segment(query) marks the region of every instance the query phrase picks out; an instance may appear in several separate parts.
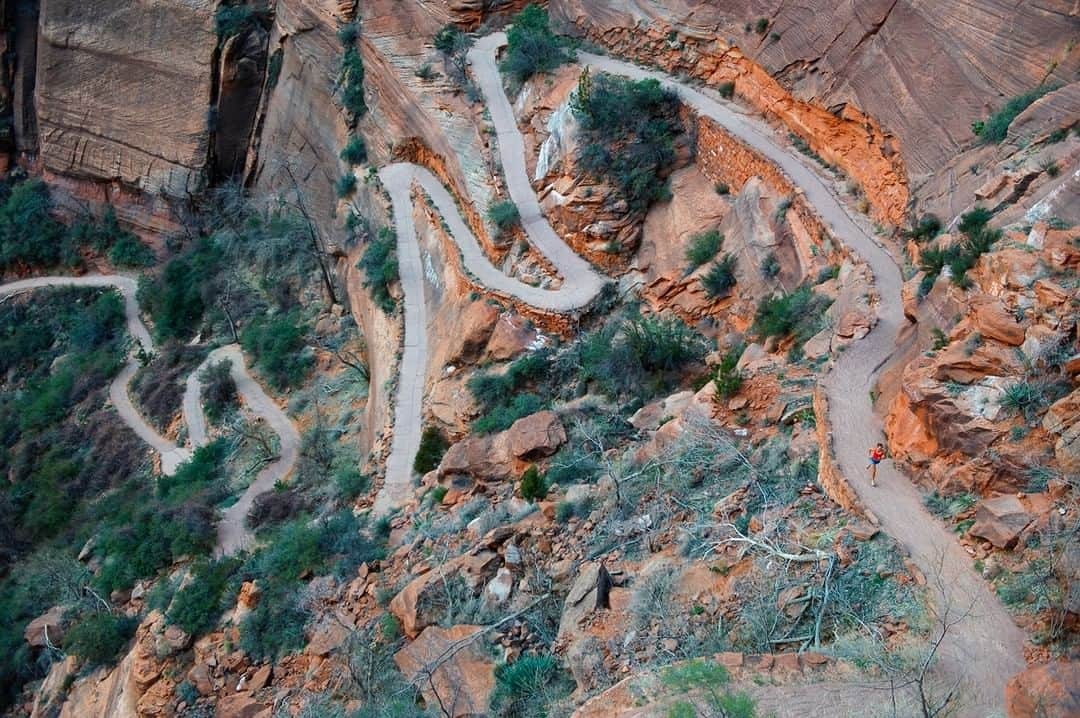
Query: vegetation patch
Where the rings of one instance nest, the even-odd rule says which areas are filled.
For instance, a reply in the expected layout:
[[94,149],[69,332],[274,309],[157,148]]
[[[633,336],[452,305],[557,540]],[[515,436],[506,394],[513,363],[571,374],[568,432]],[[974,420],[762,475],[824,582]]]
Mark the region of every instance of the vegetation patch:
[[491,711],[494,718],[548,718],[551,705],[568,696],[573,687],[573,682],[560,667],[554,656],[543,654],[531,656],[523,656],[513,663],[498,665],[495,670],[495,688],[491,696]]
[[511,19],[512,24],[507,33],[507,49],[499,69],[519,85],[525,82],[536,74],[548,73],[570,60],[564,42],[551,31],[547,11],[536,4],[530,4]]
[[1055,85],[1041,85],[1018,96],[1012,98],[998,111],[985,120],[976,121],[972,123],[972,130],[984,143],[1000,143],[1006,138],[1009,127],[1015,118],[1036,101],[1048,93],[1056,89]]
[[370,241],[357,265],[365,274],[364,286],[370,291],[374,302],[387,314],[392,313],[397,305],[390,292],[390,286],[399,280],[399,266],[396,252],[397,240],[395,232],[388,228],[381,228],[376,238]]
[[689,265],[686,273],[690,273],[698,267],[709,262],[717,255],[721,248],[725,237],[716,229],[696,234],[691,237],[685,255]]
[[684,130],[679,117],[679,100],[675,93],[662,87],[656,79],[636,81],[606,74],[593,75],[586,69],[582,74],[573,98],[573,110],[580,123],[583,136],[577,160],[586,172],[600,180],[611,184],[619,190],[632,211],[644,211],[652,202],[666,198],[670,195],[664,176],[676,159],[675,142]]
[[422,433],[419,448],[415,457],[413,465],[414,471],[421,476],[437,468],[449,446],[449,442],[441,430],[434,426],[427,426]]

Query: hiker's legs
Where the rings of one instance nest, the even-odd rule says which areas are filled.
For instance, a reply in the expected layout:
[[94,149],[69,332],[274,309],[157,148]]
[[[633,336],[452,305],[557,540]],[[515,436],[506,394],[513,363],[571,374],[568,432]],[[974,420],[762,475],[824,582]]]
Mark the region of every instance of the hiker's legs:
[[876,476],[877,462],[871,462],[869,469],[870,473],[871,485],[874,486],[876,485]]

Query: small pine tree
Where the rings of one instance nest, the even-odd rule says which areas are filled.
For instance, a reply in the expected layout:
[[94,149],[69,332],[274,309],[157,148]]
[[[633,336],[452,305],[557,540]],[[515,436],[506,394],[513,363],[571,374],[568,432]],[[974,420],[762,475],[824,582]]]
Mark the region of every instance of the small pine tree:
[[531,502],[542,499],[547,496],[548,487],[544,478],[535,465],[529,467],[522,475],[519,482],[519,492],[522,498]]

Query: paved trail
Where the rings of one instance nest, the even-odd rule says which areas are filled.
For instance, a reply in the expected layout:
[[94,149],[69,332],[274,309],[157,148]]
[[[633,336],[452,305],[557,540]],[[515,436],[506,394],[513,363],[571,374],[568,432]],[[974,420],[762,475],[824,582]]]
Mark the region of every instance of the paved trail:
[[[579,52],[579,61],[597,70],[637,79],[652,78],[678,93],[682,100],[778,165],[800,189],[833,235],[865,260],[872,269],[881,299],[878,324],[867,337],[846,349],[824,382],[832,411],[836,452],[841,467],[868,507],[879,517],[883,529],[902,543],[928,577],[942,573],[950,601],[960,609],[973,605],[972,615],[953,629],[942,647],[942,669],[966,682],[964,715],[981,718],[1001,712],[1005,681],[1024,667],[1023,650],[1024,636],[982,579],[973,572],[970,559],[950,533],[923,508],[920,495],[907,478],[887,464],[879,468],[879,488],[870,488],[865,472],[865,451],[883,435],[869,398],[880,367],[894,350],[898,332],[905,323],[900,296],[902,277],[894,259],[855,222],[822,177],[795,151],[778,143],[767,125],[740,113],[712,93],[685,86],[666,75],[608,57]],[[419,442],[426,345],[426,322],[423,301],[423,274],[413,221],[410,191],[414,181],[431,195],[461,249],[465,267],[483,283],[541,307],[566,310],[586,304],[604,281],[560,239],[543,217],[525,169],[524,143],[499,77],[495,55],[506,39],[501,32],[480,39],[469,53],[473,74],[487,101],[496,132],[511,199],[517,204],[529,238],[565,276],[564,290],[551,292],[524,285],[500,272],[487,261],[444,186],[426,169],[406,164],[391,165],[379,173],[392,198],[406,301],[405,353],[399,382],[395,432],[385,485],[376,502],[377,512],[400,504],[411,492],[411,462]]]
[[[187,378],[183,402],[183,412],[192,446],[204,445],[209,442],[201,401],[201,371],[210,363],[229,358],[232,364],[231,373],[246,407],[265,420],[280,438],[280,455],[260,472],[234,505],[224,511],[218,526],[217,555],[229,555],[247,546],[251,536],[245,525],[245,517],[256,496],[273,488],[276,481],[287,476],[294,466],[299,453],[300,437],[293,423],[248,373],[239,347],[234,344],[215,349],[197,370]],[[154,345],[150,333],[140,317],[136,295],[138,282],[132,277],[121,275],[88,275],[79,277],[57,276],[31,278],[0,285],[0,298],[48,287],[114,287],[124,296],[127,330],[146,353],[153,353]],[[133,354],[109,387],[110,399],[122,420],[146,443],[160,455],[163,474],[173,475],[180,464],[191,458],[191,449],[179,446],[157,433],[136,409],[128,392],[129,383],[141,364]]]

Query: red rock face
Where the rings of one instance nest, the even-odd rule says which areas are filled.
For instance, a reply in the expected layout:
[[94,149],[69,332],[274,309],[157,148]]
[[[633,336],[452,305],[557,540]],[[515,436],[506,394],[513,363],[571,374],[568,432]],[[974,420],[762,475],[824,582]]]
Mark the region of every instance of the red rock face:
[[625,3],[614,0],[553,0],[549,6],[554,21],[615,52],[714,84],[734,81],[736,93],[807,141],[817,153],[860,183],[881,219],[896,223],[907,214],[908,180],[920,181],[939,173],[972,138],[970,123],[988,116],[1007,99],[1049,80],[1065,85],[1074,80],[1080,53],[1063,51],[1075,29],[1075,7],[1066,0],[1054,0],[1048,6],[990,0],[976,5],[955,0],[931,3],[901,2],[781,4],[775,16],[766,16],[767,30],[759,35],[752,27],[762,15],[762,6],[745,0],[731,2]]

